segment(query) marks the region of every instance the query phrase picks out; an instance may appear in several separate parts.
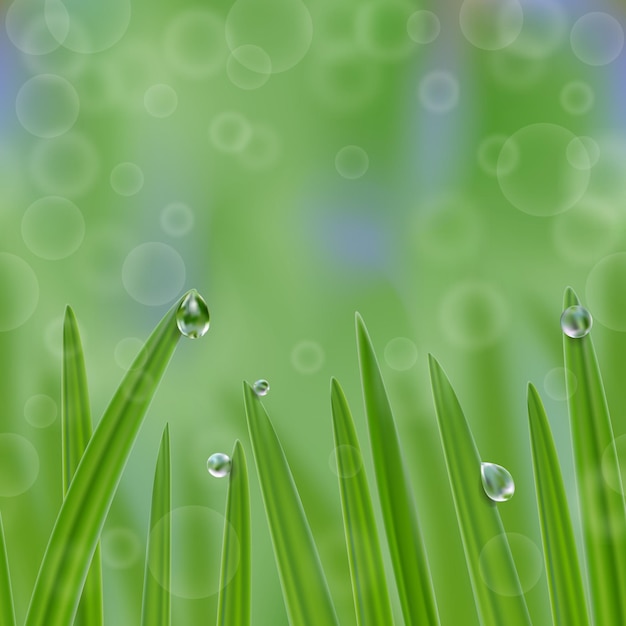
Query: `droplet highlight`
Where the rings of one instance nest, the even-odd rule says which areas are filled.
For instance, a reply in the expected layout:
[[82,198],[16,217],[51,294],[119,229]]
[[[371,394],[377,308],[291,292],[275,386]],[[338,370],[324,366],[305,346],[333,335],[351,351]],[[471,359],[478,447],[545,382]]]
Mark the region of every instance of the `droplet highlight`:
[[207,304],[197,291],[193,290],[185,296],[181,303],[176,316],[177,325],[181,333],[185,336],[194,339],[204,336],[208,330],[210,325],[210,315]]
[[592,327],[593,321],[592,317],[588,310],[579,305],[574,305],[567,308],[562,314],[560,322],[563,332],[568,336],[572,338],[580,338],[586,336],[590,331]]
[[515,490],[515,486],[514,481],[510,473],[503,467],[494,463],[484,462],[481,465],[481,477],[484,490],[487,496],[495,502],[504,502],[509,500],[513,497]]
[[231,469],[231,460],[229,456],[223,453],[214,453],[207,459],[207,469],[211,475],[217,478],[222,478],[228,475]]
[[258,379],[253,385],[253,390],[255,394],[259,397],[265,396],[269,393],[270,389],[270,385],[268,381],[264,379]]

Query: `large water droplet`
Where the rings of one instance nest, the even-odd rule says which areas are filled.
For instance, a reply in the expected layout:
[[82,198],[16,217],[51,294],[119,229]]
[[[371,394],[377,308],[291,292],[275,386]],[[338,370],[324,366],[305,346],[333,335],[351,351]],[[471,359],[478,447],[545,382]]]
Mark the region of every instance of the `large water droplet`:
[[204,336],[210,327],[210,314],[206,303],[197,291],[192,290],[184,298],[177,312],[176,319],[177,325],[181,333],[187,337],[194,339]]
[[503,467],[499,465],[487,462],[481,463],[481,476],[484,490],[487,496],[492,500],[496,502],[503,502],[509,500],[513,497],[515,490],[515,486],[514,481],[510,473]]
[[580,338],[586,336],[591,330],[593,322],[592,317],[588,310],[579,305],[574,305],[567,308],[563,313],[560,320],[561,328],[566,335],[572,338]]
[[227,455],[223,453],[214,453],[207,459],[207,469],[211,475],[217,478],[222,478],[228,475],[231,469],[231,458]]
[[255,394],[259,397],[265,396],[269,393],[270,389],[270,385],[268,381],[264,379],[258,379],[253,385],[253,390]]

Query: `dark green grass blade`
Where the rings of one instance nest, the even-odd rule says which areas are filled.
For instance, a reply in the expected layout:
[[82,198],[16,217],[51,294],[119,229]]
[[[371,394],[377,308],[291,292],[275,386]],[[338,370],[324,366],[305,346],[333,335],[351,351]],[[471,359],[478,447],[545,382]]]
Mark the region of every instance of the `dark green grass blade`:
[[236,441],[233,452],[229,482],[222,556],[220,594],[218,602],[217,626],[250,626],[251,569],[250,516],[248,473],[244,450],[240,441]]
[[[159,572],[158,580],[162,582],[171,581],[171,520],[170,515],[172,499],[171,468],[170,435],[169,425],[166,425],[162,437],[155,472],[153,488],[145,571],[141,626],[171,626],[171,598],[169,590],[171,584],[161,585],[150,572]],[[158,523],[159,532],[152,532]]]
[[357,314],[356,318],[357,338],[362,384],[377,482],[383,517],[403,613],[407,625],[434,625],[439,623],[431,577],[414,501],[404,464],[395,423],[378,364],[368,332],[361,317]]
[[266,412],[259,399],[248,384],[244,382],[244,394],[248,424],[259,479],[289,620],[291,626],[338,626],[337,618],[321,563],[301,501],[282,447]]
[[[592,610],[596,624],[626,624],[626,516],[623,496],[613,491],[604,480],[601,469],[602,463],[618,477],[620,476],[618,460],[614,445],[614,437],[602,380],[593,344],[590,335],[576,339],[563,335],[565,367],[573,373],[577,381],[577,387],[568,400],[579,501],[583,530],[586,563],[593,606]],[[581,304],[572,288],[565,290],[564,307]]]
[[[487,558],[480,559],[482,549],[491,539],[502,535],[504,531],[496,503],[490,500],[483,491],[481,480],[481,459],[468,424],[450,382],[437,361],[429,354],[429,363],[434,399],[442,443],[468,568],[481,623],[485,626],[531,626],[531,621],[511,554],[507,543],[503,542],[504,549],[500,551],[490,551]],[[485,580],[499,580],[503,588],[510,589],[514,595],[500,595],[485,585]]]
[[[62,448],[63,470],[63,492],[65,496],[86,447],[92,434],[92,422],[84,357],[78,325],[72,307],[67,307],[65,315],[63,334],[63,373],[62,396]],[[100,548],[98,544],[95,551],[84,587],[75,621],[75,626],[101,626],[103,622],[103,596]]]
[[6,547],[2,518],[0,515],[0,626],[16,626],[12,591]]
[[[351,413],[343,391],[337,380],[333,378],[331,382],[331,399],[335,445],[338,451],[337,455],[338,471],[345,530],[358,626],[379,626],[383,624],[391,626],[393,621],[380,547],[369,488],[365,474],[361,467],[362,463],[361,451]],[[339,450],[346,450],[345,454]]]
[[538,506],[543,542],[546,569],[551,600],[551,607],[555,626],[586,626],[590,624],[578,556],[561,471],[553,438],[543,404],[535,387],[530,383],[528,390],[528,405],[532,455]]
[[52,532],[38,575],[24,626],[72,626],[80,596],[104,521],[149,404],[180,337],[175,318],[180,301],[166,315],[149,338],[134,364],[125,376],[92,436],[74,476]]

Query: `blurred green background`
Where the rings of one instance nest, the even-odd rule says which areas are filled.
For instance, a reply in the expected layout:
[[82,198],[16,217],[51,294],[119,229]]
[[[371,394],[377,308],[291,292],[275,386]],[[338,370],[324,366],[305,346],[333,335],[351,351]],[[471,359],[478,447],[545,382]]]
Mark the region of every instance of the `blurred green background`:
[[[594,334],[612,411],[619,452],[626,466],[626,398],[623,392],[626,309],[626,167],[624,10],[619,2],[563,0],[475,0],[418,3],[399,0],[245,0],[219,2],[2,0],[0,41],[0,509],[5,525],[19,621],[23,618],[45,545],[61,502],[60,431],[61,322],[65,304],[72,304],[81,325],[96,422],[141,343],[174,300],[193,286],[204,295],[212,313],[212,330],[200,341],[182,341],[144,424],[102,535],[107,626],[138,623],[153,471],[163,425],[171,423],[174,482],[174,624],[209,624],[215,617],[226,484],[206,472],[206,457],[242,439],[251,463],[240,381],[267,377],[272,389],[265,402],[287,454],[314,532],[342,625],[355,625],[333,453],[329,392],[331,374],[344,384],[366,452],[367,436],[356,357],[354,311],[363,314],[378,353],[410,469],[443,625],[478,625],[433,411],[425,357],[430,351],[441,361],[456,388],[484,459],[508,467],[517,482],[516,496],[500,507],[535,624],[550,623],[529,449],[525,394],[529,379],[542,391],[556,439],[574,517],[578,519],[566,408],[559,322],[563,289],[571,284],[595,316]],[[287,624],[256,476],[253,470],[253,624]]]

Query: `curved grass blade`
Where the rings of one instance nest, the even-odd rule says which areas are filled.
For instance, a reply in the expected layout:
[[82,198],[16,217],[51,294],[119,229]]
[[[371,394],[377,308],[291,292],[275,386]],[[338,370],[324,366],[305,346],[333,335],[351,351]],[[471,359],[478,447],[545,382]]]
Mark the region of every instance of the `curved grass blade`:
[[[481,460],[472,434],[450,382],[439,364],[433,356],[429,354],[429,363],[433,393],[442,444],[467,563],[481,624],[488,626],[503,624],[510,626],[532,626],[516,569],[507,542],[502,542],[503,549],[489,551],[488,556],[481,559],[481,552],[486,544],[495,537],[505,537],[504,531],[496,503],[488,499],[481,485]],[[497,580],[511,595],[502,595],[493,591],[484,580]]]
[[180,300],[166,315],[153,332],[121,383],[92,436],[73,478],[51,534],[35,585],[24,626],[71,626],[91,560],[95,550],[103,524],[149,404],[180,337],[175,318]]
[[[362,318],[356,314],[357,339],[362,385],[376,476],[383,517],[403,613],[407,625],[427,624],[436,625],[439,621],[430,572],[414,501],[403,460],[396,427],[372,343]],[[407,550],[407,542],[412,548]]]
[[282,447],[266,412],[259,399],[248,384],[244,382],[244,396],[249,430],[266,513],[270,530],[290,626],[338,626],[338,621],[316,547],[302,505],[300,497]]
[[[603,477],[602,466],[619,480],[620,475],[619,464],[614,444],[614,436],[600,371],[591,337],[572,338],[563,334],[565,367],[573,373],[578,385],[575,390],[568,389],[568,400],[580,511],[582,520],[586,562],[592,601],[592,610],[596,624],[626,624],[626,514],[623,496],[610,488]],[[565,291],[564,308],[581,304],[573,290],[569,288]]]
[[15,616],[12,591],[4,532],[2,518],[0,515],[0,626],[16,626]]
[[362,470],[362,460],[360,447],[350,410],[343,391],[337,380],[333,378],[331,382],[331,401],[339,480],[346,538],[358,626],[369,626],[392,625],[393,621],[380,547],[371,498],[365,474]]
[[[62,436],[63,492],[65,496],[86,447],[92,434],[92,425],[85,363],[78,325],[73,311],[69,305],[66,309],[63,331],[63,372],[62,395]],[[83,590],[75,621],[75,626],[103,626],[103,607],[102,569],[99,543],[95,551]]]
[[543,404],[535,387],[531,383],[528,388],[528,406],[532,455],[538,506],[542,533],[546,569],[549,586],[553,619],[555,626],[589,626],[590,623],[575,541],[559,462],[553,438]]
[[251,565],[250,550],[250,529],[251,523],[249,497],[248,473],[244,450],[241,442],[237,440],[234,447],[229,482],[223,545],[217,626],[250,626]]
[[[167,423],[163,432],[156,466],[154,479],[144,581],[144,588],[142,610],[141,626],[171,626],[171,598],[169,590],[170,584],[163,585],[157,581],[151,572],[159,572],[158,580],[166,583],[171,580],[171,520],[170,516],[172,497],[170,436],[169,426]],[[153,532],[158,523],[158,532]]]

